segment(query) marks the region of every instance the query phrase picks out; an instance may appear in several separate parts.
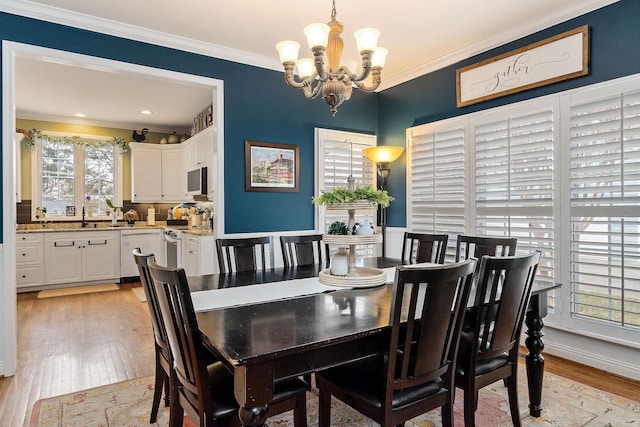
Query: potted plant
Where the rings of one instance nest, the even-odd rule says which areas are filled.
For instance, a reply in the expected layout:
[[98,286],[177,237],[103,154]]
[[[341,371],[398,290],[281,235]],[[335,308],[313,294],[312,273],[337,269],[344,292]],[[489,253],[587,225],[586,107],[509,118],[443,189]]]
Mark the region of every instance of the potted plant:
[[381,190],[375,189],[371,186],[363,186],[351,190],[346,188],[340,187],[335,188],[331,191],[323,192],[318,196],[312,198],[312,202],[317,205],[324,205],[329,206],[350,203],[356,203],[364,201],[369,203],[374,207],[380,205],[383,207],[388,207],[390,203],[394,198],[388,194],[386,190]]

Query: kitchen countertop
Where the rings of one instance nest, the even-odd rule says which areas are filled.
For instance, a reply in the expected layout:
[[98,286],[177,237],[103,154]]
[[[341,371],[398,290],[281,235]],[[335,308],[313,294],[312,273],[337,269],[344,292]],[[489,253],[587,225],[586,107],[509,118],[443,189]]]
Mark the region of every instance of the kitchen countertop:
[[133,227],[129,227],[125,224],[119,222],[117,226],[113,226],[110,222],[89,222],[88,226],[83,229],[79,223],[58,223],[36,224],[19,224],[16,231],[17,234],[34,233],[71,232],[108,231],[150,229],[158,229],[173,228],[182,230],[185,234],[200,235],[208,235],[213,234],[213,230],[196,228],[190,229],[184,226],[167,226],[166,222],[157,220],[155,225],[149,225],[144,222],[136,223]]

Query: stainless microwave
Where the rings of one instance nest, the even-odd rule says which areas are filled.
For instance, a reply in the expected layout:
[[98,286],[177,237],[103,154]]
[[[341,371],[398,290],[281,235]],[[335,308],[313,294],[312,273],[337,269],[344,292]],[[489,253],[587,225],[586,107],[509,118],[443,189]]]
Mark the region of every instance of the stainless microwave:
[[207,196],[207,167],[203,167],[188,171],[187,182],[187,194],[193,196],[203,195]]

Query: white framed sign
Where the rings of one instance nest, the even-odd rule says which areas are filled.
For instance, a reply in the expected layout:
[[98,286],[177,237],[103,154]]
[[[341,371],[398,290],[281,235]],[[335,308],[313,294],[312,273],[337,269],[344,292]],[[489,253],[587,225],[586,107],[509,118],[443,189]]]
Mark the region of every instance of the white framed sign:
[[538,87],[588,74],[589,44],[589,27],[586,25],[527,46],[475,64],[456,70],[457,96],[457,106],[461,107],[533,88]]

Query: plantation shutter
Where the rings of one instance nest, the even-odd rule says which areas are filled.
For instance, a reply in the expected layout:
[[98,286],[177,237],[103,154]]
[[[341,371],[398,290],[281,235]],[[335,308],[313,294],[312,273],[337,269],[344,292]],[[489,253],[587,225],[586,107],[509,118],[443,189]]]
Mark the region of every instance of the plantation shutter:
[[613,90],[607,90],[606,95],[596,99],[583,99],[573,98],[570,107],[570,218],[571,236],[570,240],[571,314],[574,318],[588,319],[637,330],[640,328],[640,93],[637,82],[635,92],[611,94]]
[[[457,120],[453,123],[422,126],[408,130],[407,135],[409,148],[408,165],[408,177],[410,184],[410,192],[407,205],[409,213],[409,231],[420,233],[448,234],[453,242],[458,234],[465,234],[465,130],[463,121]],[[454,248],[449,244],[447,258],[453,260]]]
[[[375,165],[362,152],[367,147],[376,146],[376,135],[361,134],[324,129],[316,129],[316,139],[317,179],[315,195],[319,195],[324,191],[330,191],[338,187],[347,187],[347,179],[351,174],[355,179],[356,187],[369,186],[376,188],[377,184]],[[335,221],[343,221],[346,225],[348,222],[348,212],[344,210],[328,210],[324,207],[318,207],[318,227],[321,233],[326,233],[331,223]],[[377,209],[364,209],[356,211],[356,221],[367,219],[374,225],[377,220]],[[357,257],[374,256],[374,246],[370,245],[356,246]],[[332,251],[336,249],[332,247]]]
[[554,142],[557,128],[553,102],[530,103],[524,108],[513,107],[494,114],[481,115],[473,121],[475,152],[475,233],[482,236],[517,237],[517,253],[527,253],[535,250],[542,251],[536,280],[554,282]]

